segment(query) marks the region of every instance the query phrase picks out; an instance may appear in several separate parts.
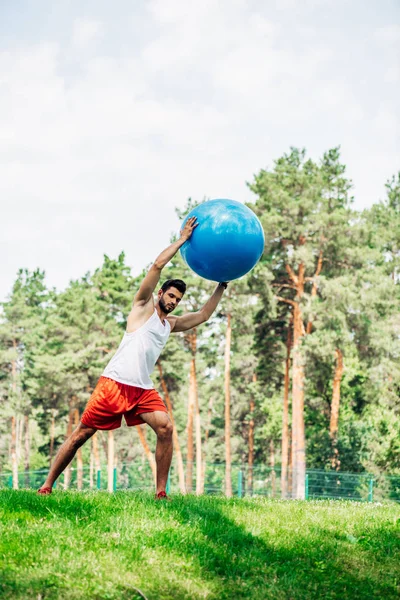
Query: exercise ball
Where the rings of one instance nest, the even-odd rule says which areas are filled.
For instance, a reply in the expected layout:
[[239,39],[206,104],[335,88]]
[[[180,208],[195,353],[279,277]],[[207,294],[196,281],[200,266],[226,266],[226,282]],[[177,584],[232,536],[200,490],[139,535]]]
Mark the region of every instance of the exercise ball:
[[196,217],[198,224],[191,236],[181,248],[181,255],[190,268],[203,278],[218,282],[231,281],[242,276],[251,270],[259,260],[263,252],[264,246],[264,234],[262,226],[256,215],[246,206],[238,201],[227,199],[212,199],[197,206],[186,216],[182,228],[190,217]]

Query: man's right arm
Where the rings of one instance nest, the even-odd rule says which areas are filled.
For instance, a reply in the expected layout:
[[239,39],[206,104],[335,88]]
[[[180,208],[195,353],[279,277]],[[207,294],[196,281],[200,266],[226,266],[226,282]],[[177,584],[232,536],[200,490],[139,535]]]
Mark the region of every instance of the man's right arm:
[[198,224],[194,216],[187,221],[179,239],[163,251],[156,259],[141,283],[140,287],[134,298],[133,305],[145,305],[152,297],[154,291],[160,279],[162,269],[166,266],[169,261],[173,258],[180,248],[190,237],[193,231]]

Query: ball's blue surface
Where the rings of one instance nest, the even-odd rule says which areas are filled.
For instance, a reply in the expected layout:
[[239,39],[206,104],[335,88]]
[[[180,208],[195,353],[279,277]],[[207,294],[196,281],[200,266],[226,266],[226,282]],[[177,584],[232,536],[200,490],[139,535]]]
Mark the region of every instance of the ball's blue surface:
[[262,226],[256,215],[245,205],[237,201],[226,199],[214,199],[205,202],[194,208],[184,220],[182,227],[190,217],[197,216],[198,224],[191,237],[181,248],[181,255],[190,268],[203,278],[215,281],[231,281],[242,276],[252,269],[261,257],[264,247],[264,234]]

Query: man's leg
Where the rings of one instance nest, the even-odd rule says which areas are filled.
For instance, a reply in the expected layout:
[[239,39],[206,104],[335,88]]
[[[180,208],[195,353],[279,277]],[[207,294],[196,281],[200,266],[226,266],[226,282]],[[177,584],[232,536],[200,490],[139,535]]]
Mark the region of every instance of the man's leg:
[[73,459],[77,451],[97,430],[89,427],[80,422],[78,426],[74,431],[61,446],[58,451],[50,470],[46,480],[39,490],[51,489],[55,481]]
[[171,464],[173,449],[172,437],[173,427],[167,412],[156,411],[149,413],[142,413],[140,416],[144,422],[149,424],[155,432],[157,436],[156,454],[157,476],[157,494],[164,491],[165,493],[169,470]]

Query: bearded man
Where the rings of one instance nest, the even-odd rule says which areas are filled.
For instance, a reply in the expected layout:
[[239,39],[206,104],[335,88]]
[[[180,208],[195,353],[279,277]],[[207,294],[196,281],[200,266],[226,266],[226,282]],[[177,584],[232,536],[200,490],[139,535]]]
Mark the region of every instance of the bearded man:
[[37,493],[44,495],[50,494],[54,483],[72,460],[78,450],[98,429],[109,430],[120,428],[123,416],[129,427],[147,422],[157,435],[156,456],[157,475],[156,490],[156,499],[166,498],[166,485],[173,452],[172,435],[172,425],[166,408],[159,394],[154,388],[150,376],[171,332],[182,332],[198,326],[208,320],[216,309],[227,286],[226,282],[219,283],[209,299],[200,310],[178,317],[171,314],[180,303],[186,290],[186,284],[180,279],[167,280],[160,288],[154,300],[153,294],[159,282],[162,270],[189,238],[198,224],[196,218],[192,217],[186,222],[179,239],[161,253],[150,268],[133,300],[133,305],[127,320],[127,327],[119,347],[102,374],[75,430],[59,449],[45,482]]

